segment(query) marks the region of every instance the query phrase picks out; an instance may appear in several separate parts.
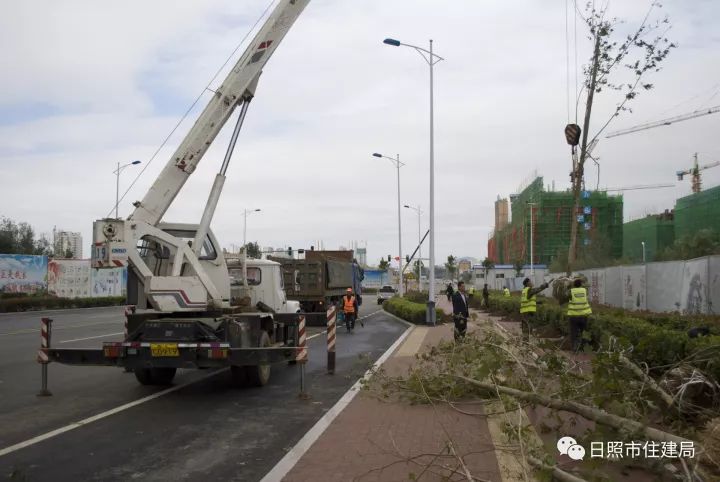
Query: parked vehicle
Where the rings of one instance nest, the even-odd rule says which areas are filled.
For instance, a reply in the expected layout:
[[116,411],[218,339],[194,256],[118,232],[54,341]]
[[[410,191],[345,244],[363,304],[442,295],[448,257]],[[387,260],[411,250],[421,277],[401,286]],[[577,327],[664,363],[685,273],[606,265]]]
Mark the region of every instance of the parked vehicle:
[[[128,301],[140,309],[128,317],[128,335],[123,342],[104,342],[102,349],[49,349],[49,360],[68,364],[119,366],[133,371],[141,384],[166,384],[171,382],[178,368],[202,368],[229,366],[236,382],[263,385],[269,380],[271,363],[295,359],[298,341],[298,304],[289,303],[284,297],[279,263],[257,262],[252,269],[254,282],[238,284],[210,227],[226,178],[226,173],[240,131],[263,68],[310,0],[280,0],[223,82],[214,90],[207,105],[142,199],[133,203],[135,209],[127,219],[108,218],[95,221],[93,228],[92,266],[99,269],[128,266]],[[208,149],[237,107],[240,111],[223,163],[214,181],[199,224],[162,223],[163,217],[203,158]],[[241,305],[234,302],[248,297],[254,305]],[[257,313],[257,303],[270,313]]]
[[382,304],[385,300],[392,298],[396,294],[396,290],[392,286],[386,285],[381,287],[378,291],[377,298],[377,303],[378,305]]
[[303,311],[308,313],[317,312],[323,312],[346,293],[349,286],[358,297],[358,304],[362,303],[362,292],[361,283],[364,277],[364,273],[362,269],[354,259],[352,250],[344,251],[326,251],[306,250],[304,259],[298,259],[278,257],[267,258],[282,264],[284,284],[288,299],[299,301]]

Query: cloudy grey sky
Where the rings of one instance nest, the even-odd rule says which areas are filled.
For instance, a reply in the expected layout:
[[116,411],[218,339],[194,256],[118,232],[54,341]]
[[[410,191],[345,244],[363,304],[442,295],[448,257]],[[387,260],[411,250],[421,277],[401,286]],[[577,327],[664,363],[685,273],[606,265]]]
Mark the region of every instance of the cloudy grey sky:
[[[353,240],[367,241],[369,262],[397,251],[396,178],[391,162],[371,157],[373,151],[400,155],[406,166],[401,169],[402,202],[428,207],[428,67],[411,49],[386,47],[381,40],[389,36],[424,46],[433,37],[437,53],[448,59],[436,66],[436,241],[438,261],[450,254],[483,257],[493,223],[493,201],[514,191],[535,169],[559,189],[568,187],[569,151],[562,134],[567,118],[565,0],[470,1],[392,0],[312,0],[266,67],[235,152],[212,228],[225,247],[242,242],[242,208],[263,209],[249,219],[248,237],[265,246],[308,247],[321,238],[329,249]],[[33,224],[42,233],[54,227],[83,232],[86,246],[91,240],[92,221],[108,214],[114,204],[114,164],[139,159],[147,169],[120,207],[122,217],[132,212],[130,202],[142,197],[205,103],[205,99],[149,167],[146,162],[203,87],[266,7],[269,0],[139,1],[114,2],[32,0],[5,4],[0,21],[0,86],[0,177],[3,191],[0,215]],[[601,141],[595,152],[602,162],[600,186],[676,183],[676,187],[657,191],[630,191],[625,194],[625,219],[672,207],[674,198],[690,193],[690,182],[676,182],[675,171],[691,164],[692,154],[699,151],[701,163],[720,159],[720,113],[662,128]],[[715,27],[720,19],[720,3],[714,0],[667,0],[662,10],[674,24],[668,36],[679,44],[661,72],[648,79],[658,87],[634,101],[633,112],[615,121],[611,130],[720,104],[720,35]],[[228,124],[167,214],[167,221],[198,222],[233,127]],[[611,13],[635,25],[646,11],[646,0],[611,1]],[[417,233],[417,215],[403,209],[403,255],[414,250]],[[600,126],[618,100],[605,92],[597,99],[595,124]],[[579,62],[584,63],[590,49],[578,23]],[[720,168],[705,171],[704,186],[720,185]],[[140,170],[134,166],[122,174],[125,188]],[[587,182],[594,186],[597,172],[590,167]]]

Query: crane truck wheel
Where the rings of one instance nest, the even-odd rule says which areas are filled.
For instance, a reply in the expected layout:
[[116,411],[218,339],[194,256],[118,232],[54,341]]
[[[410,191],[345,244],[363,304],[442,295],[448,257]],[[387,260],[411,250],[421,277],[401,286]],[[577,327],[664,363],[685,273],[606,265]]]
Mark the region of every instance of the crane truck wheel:
[[[269,382],[271,368],[270,364],[263,364],[265,365],[246,366],[244,367],[248,385],[255,387],[260,387],[265,385]],[[269,335],[263,331],[259,340],[258,347],[268,347],[271,345]]]
[[143,385],[169,385],[172,381],[176,373],[176,368],[137,368],[133,371],[138,382]]

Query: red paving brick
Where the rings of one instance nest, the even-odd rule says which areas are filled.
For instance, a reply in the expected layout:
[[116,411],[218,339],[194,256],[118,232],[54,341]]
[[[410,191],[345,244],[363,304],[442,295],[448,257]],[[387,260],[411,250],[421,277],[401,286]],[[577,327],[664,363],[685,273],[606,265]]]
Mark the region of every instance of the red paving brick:
[[[434,462],[438,465],[457,469],[459,464],[456,459],[447,455],[446,442],[449,436],[471,473],[482,480],[501,481],[493,444],[484,418],[462,414],[444,405],[433,406],[381,401],[362,391],[338,416],[291,470],[283,480],[287,482],[326,481],[344,481],[380,482],[407,481],[412,473],[422,481],[438,481],[451,472],[442,472],[442,467],[435,467],[436,474],[423,470],[436,454],[445,454]],[[435,344],[441,339],[452,339],[451,325],[442,325],[428,329],[422,348]],[[409,356],[401,357],[392,355],[383,366],[388,373],[404,372],[415,358]],[[444,310],[448,309],[447,300],[443,297],[437,305]],[[448,480],[466,480],[462,474],[454,474]]]

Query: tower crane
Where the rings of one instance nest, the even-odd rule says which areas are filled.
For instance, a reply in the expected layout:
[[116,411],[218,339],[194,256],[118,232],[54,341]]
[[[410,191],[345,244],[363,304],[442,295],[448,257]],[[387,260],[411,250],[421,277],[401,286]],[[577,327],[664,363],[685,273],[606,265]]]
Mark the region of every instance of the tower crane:
[[614,192],[634,190],[649,189],[656,189],[673,187],[675,184],[654,184],[650,185],[637,185],[621,187],[614,188],[610,188],[602,189],[602,191],[609,192]]
[[695,118],[720,112],[720,106],[715,106],[694,111],[690,113],[664,119],[648,123],[642,124],[632,127],[611,132],[606,135],[606,138],[610,138],[622,135],[653,128],[667,125]]
[[684,175],[692,175],[692,189],[693,193],[697,193],[701,191],[701,173],[700,171],[714,167],[720,166],[720,161],[717,161],[701,166],[698,165],[698,155],[696,152],[694,155],[694,163],[692,168],[686,170],[678,171],[676,173],[678,177],[678,180],[683,180]]

